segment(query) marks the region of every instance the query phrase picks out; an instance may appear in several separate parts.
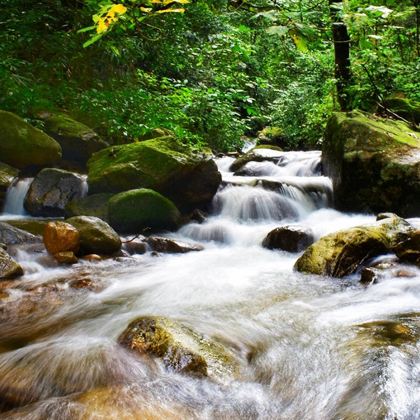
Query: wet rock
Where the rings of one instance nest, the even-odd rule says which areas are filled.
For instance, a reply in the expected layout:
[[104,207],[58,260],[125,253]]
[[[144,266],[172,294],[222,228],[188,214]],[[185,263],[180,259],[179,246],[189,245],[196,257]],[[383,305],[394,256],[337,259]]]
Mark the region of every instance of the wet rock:
[[73,173],[59,169],[47,168],[41,171],[34,179],[25,198],[24,204],[25,208],[31,215],[49,217],[61,217],[65,214],[64,210],[66,205],[73,199],[82,197],[84,190],[84,182],[82,177]]
[[74,253],[75,252],[69,251],[63,251],[65,252],[60,252],[53,255],[53,256],[58,263],[63,264],[71,265],[77,263],[78,259]]
[[12,184],[14,180],[19,174],[19,170],[8,165],[4,163],[0,162],[0,212],[3,207],[5,201],[6,195],[8,189]]
[[333,233],[323,237],[308,248],[300,258],[295,262],[295,270],[302,272],[335,277],[343,277],[354,272],[365,261],[372,257],[383,254],[390,250],[394,249],[396,245],[410,237],[410,234],[413,230],[412,226],[405,220],[395,216],[372,224],[352,228]]
[[257,138],[258,143],[261,147],[272,146],[276,147],[284,145],[285,141],[287,140],[283,130],[279,127],[273,126],[269,126],[258,132],[258,140]]
[[130,233],[134,233],[141,232],[148,229],[157,230],[175,229],[179,225],[180,214],[175,205],[168,199],[155,191],[148,189],[138,189],[120,193],[113,196],[109,202],[109,221],[112,227],[119,232]]
[[205,222],[207,220],[208,216],[207,214],[202,211],[198,209],[196,209],[191,213],[190,217],[190,221],[194,221],[200,224]]
[[377,282],[379,278],[379,274],[377,270],[370,268],[364,267],[361,272],[360,283],[367,285],[369,285],[373,284]]
[[80,235],[78,230],[72,225],[68,223],[58,221],[56,222],[50,222],[46,225],[44,233],[44,243],[47,250],[50,254],[54,255],[63,252],[72,252],[76,254],[79,250],[80,246]]
[[180,241],[172,240],[167,238],[154,236],[152,237],[148,237],[146,241],[148,245],[153,249],[151,250],[161,253],[185,253],[195,251],[201,251],[205,248],[198,244],[191,244]]
[[76,162],[85,165],[89,158],[96,152],[109,146],[97,133],[87,126],[75,120],[68,115],[44,112],[39,115],[45,121],[45,131],[61,145],[63,159]]
[[139,238],[137,238],[123,242],[123,249],[130,255],[140,254],[144,254],[148,251],[147,250],[148,247],[144,237],[143,236]]
[[7,223],[0,222],[0,242],[6,245],[16,245],[34,243],[40,242],[42,240],[40,236],[36,236],[23,230],[17,228]]
[[276,163],[280,157],[266,156],[262,153],[258,153],[258,149],[247,153],[237,158],[231,165],[229,169],[233,172],[238,173],[247,163],[252,162],[261,162],[268,161]]
[[82,259],[91,262],[96,262],[101,261],[104,259],[100,255],[94,254],[83,255]]
[[140,317],[133,321],[119,337],[118,342],[124,347],[141,355],[146,354],[160,358],[168,370],[196,376],[207,376],[217,379],[229,379],[236,372],[237,368],[232,358],[222,346],[201,336],[188,327],[182,324],[163,317],[150,317]]
[[323,149],[322,161],[325,174],[333,179],[335,205],[340,209],[348,211],[365,211],[372,212],[393,211],[404,216],[417,215],[420,209],[420,133],[411,129],[408,125],[400,121],[382,119],[357,111],[349,113],[336,113],[328,123]]
[[10,256],[6,251],[0,248],[0,280],[7,279],[12,279],[23,275],[23,270],[21,266],[13,259]]
[[69,223],[77,229],[80,235],[80,254],[100,254],[109,255],[119,251],[121,248],[121,241],[119,235],[105,222],[97,217],[87,216],[77,216],[66,220],[66,223]]
[[109,220],[108,219],[108,203],[113,194],[106,193],[102,194],[95,194],[73,200],[68,203],[65,208],[65,216],[68,218],[78,216],[92,216],[97,217],[105,221]]
[[46,134],[32,126],[16,115],[10,112],[0,111],[0,155],[3,162],[16,168],[22,169],[34,166],[39,167],[43,167],[56,164],[61,158],[61,147],[57,142]]
[[401,260],[414,263],[420,266],[420,229],[417,229],[412,233],[407,241],[404,241],[397,245],[394,250],[396,254]]
[[130,144],[110,147],[94,154],[88,163],[89,171],[89,189],[91,194],[102,193],[116,193],[141,188],[152,189],[168,197],[183,211],[188,211],[205,206],[210,203],[220,184],[221,177],[216,165],[209,155],[198,153],[174,137],[167,136]]
[[312,230],[300,226],[292,225],[284,226],[275,229],[270,232],[263,241],[262,246],[269,249],[278,249],[290,252],[299,252],[305,249],[314,242],[314,236]]

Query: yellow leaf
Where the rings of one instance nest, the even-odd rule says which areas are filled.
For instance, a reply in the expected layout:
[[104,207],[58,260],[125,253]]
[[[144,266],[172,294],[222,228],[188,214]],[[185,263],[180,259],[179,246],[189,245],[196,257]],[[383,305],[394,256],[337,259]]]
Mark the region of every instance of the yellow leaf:
[[180,8],[176,9],[166,9],[157,11],[156,13],[184,13],[185,11],[185,9],[183,8]]

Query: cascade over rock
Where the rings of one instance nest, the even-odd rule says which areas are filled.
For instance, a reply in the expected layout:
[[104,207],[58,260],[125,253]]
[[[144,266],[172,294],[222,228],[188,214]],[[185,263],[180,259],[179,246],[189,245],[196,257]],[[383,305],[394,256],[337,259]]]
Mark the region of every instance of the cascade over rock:
[[50,166],[56,164],[61,158],[62,153],[61,146],[52,138],[40,130],[32,126],[16,115],[12,113],[4,111],[0,111],[0,157],[2,161],[14,167],[21,169],[33,166],[40,167]]
[[302,256],[295,262],[295,269],[300,272],[337,277],[343,277],[354,272],[365,261],[370,258],[387,252],[396,248],[396,247],[410,238],[413,232],[413,227],[405,220],[393,214],[391,217],[378,221],[374,224],[355,227],[345,230],[332,233],[323,237],[306,249]]
[[47,168],[40,171],[33,181],[25,198],[24,205],[26,210],[31,214],[35,216],[60,217],[64,216],[64,210],[67,203],[73,199],[82,197],[84,190],[84,182],[82,177],[71,172],[53,168]]
[[210,202],[217,190],[221,181],[221,176],[215,163],[206,155],[197,153],[174,137],[168,136],[130,144],[110,147],[94,154],[88,163],[89,173],[88,180],[90,193],[117,193],[133,189],[148,188],[155,190],[173,200],[182,211],[186,211],[206,205]]
[[373,212],[390,211],[397,212],[404,216],[416,215],[420,209],[420,132],[414,131],[406,124],[399,121],[385,120],[356,111],[349,113],[336,113],[329,122],[327,127],[322,159],[325,173],[333,179],[336,206],[340,209],[350,211],[366,211]]
[[109,146],[96,132],[84,124],[77,121],[65,114],[44,112],[39,115],[44,120],[46,132],[60,144],[62,149],[63,159],[85,165],[92,154],[100,150]]
[[13,181],[19,174],[19,170],[11,166],[4,163],[0,162],[0,212],[3,207],[4,202],[8,188],[12,185]]

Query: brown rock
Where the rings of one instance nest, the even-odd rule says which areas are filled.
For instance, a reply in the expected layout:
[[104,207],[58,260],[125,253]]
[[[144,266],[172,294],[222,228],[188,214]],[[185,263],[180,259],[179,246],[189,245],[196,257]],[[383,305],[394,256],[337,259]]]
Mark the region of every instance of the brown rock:
[[0,280],[5,279],[12,279],[23,275],[23,270],[21,266],[4,250],[0,248]]
[[201,251],[205,248],[198,244],[191,244],[173,240],[166,238],[153,236],[147,239],[147,244],[151,247],[153,251],[157,252],[166,253],[185,253],[193,251]]
[[65,252],[60,252],[53,255],[57,262],[59,262],[61,264],[74,264],[78,262],[78,260],[74,252],[70,251],[63,251]]
[[304,227],[289,225],[291,226],[283,226],[273,230],[267,235],[262,244],[264,248],[273,249],[278,249],[290,252],[299,252],[305,249],[314,242],[313,232],[309,229],[303,228]]
[[101,261],[103,259],[100,255],[94,254],[90,254],[88,255],[84,255],[82,259],[90,262]]
[[58,222],[50,222],[46,225],[44,233],[44,243],[47,250],[50,254],[54,255],[63,252],[67,252],[69,251],[75,254],[78,252],[80,244],[80,236],[78,230],[74,227],[68,223],[62,222],[56,221]]

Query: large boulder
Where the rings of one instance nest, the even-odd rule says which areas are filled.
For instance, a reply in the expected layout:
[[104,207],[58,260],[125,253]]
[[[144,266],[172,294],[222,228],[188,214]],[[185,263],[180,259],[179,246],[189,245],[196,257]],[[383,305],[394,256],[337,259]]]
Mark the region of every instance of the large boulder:
[[155,191],[148,189],[136,189],[117,194],[109,200],[108,212],[109,222],[113,228],[119,232],[132,233],[136,233],[149,229],[154,231],[159,230],[174,229],[178,226],[180,218],[180,214],[176,206],[168,199]]
[[197,153],[174,137],[167,136],[141,142],[111,147],[94,154],[88,163],[89,173],[88,181],[90,193],[117,193],[133,189],[144,188],[150,188],[172,199],[181,210],[190,210],[196,207],[202,207],[210,202],[217,190],[221,181],[221,176],[214,161],[210,159],[208,155]]
[[8,189],[12,184],[14,180],[19,174],[19,170],[8,165],[4,163],[0,162],[0,213],[5,201],[6,195]]
[[40,237],[15,227],[9,224],[4,222],[0,222],[0,243],[7,245],[18,245],[32,243],[40,242],[41,238]]
[[330,119],[327,127],[322,156],[323,167],[326,175],[333,179],[335,204],[340,209],[350,211],[394,211],[406,216],[419,214],[420,206],[420,133],[411,129],[408,125],[402,122],[382,119],[359,112],[337,113]]
[[65,217],[84,216],[94,216],[106,221],[108,220],[108,203],[110,199],[114,194],[110,193],[99,193],[75,199],[71,201],[66,205],[65,210]]
[[59,221],[54,222],[50,222],[45,226],[44,237],[43,237],[45,246],[48,252],[53,255],[65,252],[72,252],[75,254],[79,251],[80,245],[80,232],[71,224]]
[[146,354],[160,358],[168,370],[196,376],[207,376],[217,379],[230,379],[237,369],[232,357],[221,345],[198,334],[188,327],[178,322],[163,317],[145,316],[132,321],[118,339],[119,343],[124,347],[141,355]]
[[82,177],[73,173],[59,169],[47,168],[39,172],[32,183],[25,198],[24,204],[25,208],[30,214],[35,216],[56,217],[63,217],[65,213],[65,206],[73,199],[82,197],[85,191],[85,185]]
[[8,253],[0,247],[0,280],[7,279],[12,279],[23,275],[23,269],[14,259],[10,257]]
[[394,215],[394,216],[376,222],[370,225],[359,226],[326,235],[306,249],[302,256],[295,262],[295,269],[300,272],[336,277],[342,277],[352,273],[365,261],[372,257],[386,253],[393,250],[403,242],[407,241],[411,236],[413,228],[408,222]]
[[291,225],[283,226],[270,231],[263,241],[262,246],[269,249],[277,249],[292,252],[299,252],[305,249],[313,243],[314,239],[313,233],[310,229],[299,226]]
[[96,132],[84,124],[77,121],[65,114],[58,114],[45,112],[39,115],[45,121],[45,131],[60,144],[62,149],[63,159],[76,162],[84,166],[92,154],[100,150],[109,146]]
[[109,255],[119,251],[121,248],[121,241],[119,235],[105,222],[97,217],[87,216],[80,216],[67,219],[66,221],[77,229],[80,235],[80,253],[85,255],[92,254],[102,254]]
[[61,146],[53,139],[43,132],[27,123],[15,114],[3,111],[0,111],[0,155],[2,161],[14,167],[21,169],[33,166],[40,167],[51,166],[58,162],[61,158]]

